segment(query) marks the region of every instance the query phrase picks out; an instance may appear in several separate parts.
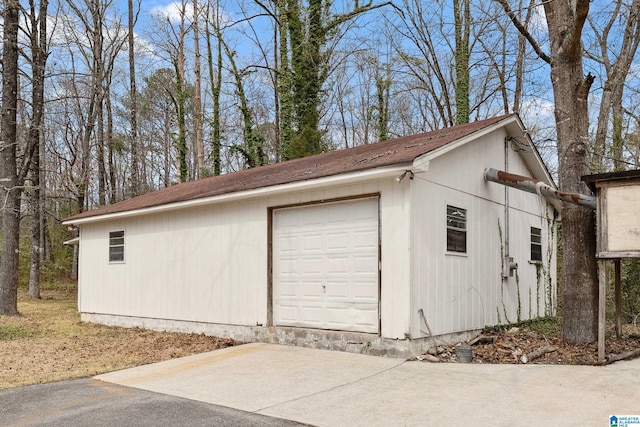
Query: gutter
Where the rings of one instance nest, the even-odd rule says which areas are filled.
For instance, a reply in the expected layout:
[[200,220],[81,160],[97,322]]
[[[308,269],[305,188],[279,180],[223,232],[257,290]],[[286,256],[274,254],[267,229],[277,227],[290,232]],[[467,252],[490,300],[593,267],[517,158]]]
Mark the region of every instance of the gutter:
[[126,211],[88,217],[75,220],[63,221],[62,225],[83,225],[89,223],[106,221],[164,212],[188,208],[192,208],[227,202],[232,202],[251,198],[271,196],[289,192],[322,188],[332,185],[345,185],[362,181],[396,176],[400,173],[411,170],[413,162],[407,164],[403,164],[351,173],[338,175],[310,180],[259,188],[184,201]]

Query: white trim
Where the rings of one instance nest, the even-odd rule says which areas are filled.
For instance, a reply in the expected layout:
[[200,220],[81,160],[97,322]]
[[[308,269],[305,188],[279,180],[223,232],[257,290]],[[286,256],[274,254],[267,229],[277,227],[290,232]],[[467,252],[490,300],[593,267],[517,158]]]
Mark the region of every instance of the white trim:
[[[107,240],[108,238],[108,250],[107,257],[109,265],[118,264],[126,264],[126,238],[127,234],[125,228],[119,228],[119,229],[108,231]],[[122,246],[123,252],[122,257],[124,258],[121,260],[111,260],[111,247],[117,247]],[[111,233],[117,233],[119,232],[123,233],[122,237],[123,241],[122,245],[113,245],[111,243]]]
[[321,178],[265,187],[244,191],[232,192],[214,196],[144,208],[134,210],[94,216],[70,221],[64,221],[62,225],[78,225],[155,213],[233,201],[261,196],[271,196],[277,194],[299,190],[307,190],[330,185],[342,185],[364,180],[391,177],[395,178],[398,172],[405,171],[412,165],[403,164],[373,169]]
[[80,243],[80,237],[76,237],[71,239],[70,239],[63,242],[63,245],[79,245]]
[[451,142],[443,146],[417,157],[414,162],[414,166],[420,167],[424,168],[424,163],[428,164],[429,161],[441,156],[462,146],[470,142],[470,141],[478,139],[499,129],[505,128],[513,122],[518,120],[516,116],[511,116],[492,125],[478,130],[472,133]]

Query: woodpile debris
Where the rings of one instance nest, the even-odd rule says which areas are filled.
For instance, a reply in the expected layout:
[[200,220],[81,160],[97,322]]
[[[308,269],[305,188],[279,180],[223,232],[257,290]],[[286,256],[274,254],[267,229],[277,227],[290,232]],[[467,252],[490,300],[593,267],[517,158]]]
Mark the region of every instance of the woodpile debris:
[[[563,342],[558,338],[548,337],[532,331],[515,328],[500,332],[486,332],[465,343],[473,347],[473,363],[552,364],[599,365],[597,354],[597,343],[582,345],[571,345]],[[640,335],[632,335],[621,339],[611,338],[606,340],[606,348],[608,353],[605,363],[612,363],[616,361],[640,357]],[[441,344],[431,348],[423,355],[416,357],[416,360],[435,363],[440,362],[457,362],[455,344]]]

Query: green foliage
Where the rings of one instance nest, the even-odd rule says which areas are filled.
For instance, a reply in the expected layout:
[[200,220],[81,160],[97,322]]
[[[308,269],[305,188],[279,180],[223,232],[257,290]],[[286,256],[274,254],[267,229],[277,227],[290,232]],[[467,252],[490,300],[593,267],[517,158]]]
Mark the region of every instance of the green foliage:
[[622,301],[622,307],[623,319],[627,322],[632,323],[640,320],[640,259],[629,259],[627,260],[622,260],[621,269],[621,283],[623,296]]
[[6,325],[0,324],[0,341],[5,341],[18,339],[32,336],[36,333],[34,331],[18,325]]
[[485,327],[483,332],[487,334],[505,331],[515,328],[531,331],[539,334],[551,337],[559,337],[560,331],[561,321],[559,317],[555,316],[556,317],[542,317],[519,322]]

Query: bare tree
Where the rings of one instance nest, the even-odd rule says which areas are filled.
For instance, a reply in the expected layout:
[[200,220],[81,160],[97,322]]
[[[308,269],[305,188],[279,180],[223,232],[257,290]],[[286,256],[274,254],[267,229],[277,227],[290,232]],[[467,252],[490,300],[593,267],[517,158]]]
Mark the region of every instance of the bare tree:
[[130,139],[131,161],[131,192],[133,196],[137,196],[140,192],[140,175],[138,157],[138,140],[137,117],[138,112],[137,101],[136,70],[134,43],[134,28],[140,8],[141,0],[137,0],[135,13],[134,10],[134,4],[133,0],[128,0],[128,38],[129,82],[130,104],[131,102],[129,121],[130,119]]
[[40,298],[40,268],[44,244],[42,232],[42,213],[44,200],[42,196],[40,175],[41,169],[40,161],[41,151],[41,144],[44,132],[44,98],[45,68],[48,55],[47,32],[47,18],[48,0],[41,0],[37,8],[34,0],[29,1],[29,12],[27,16],[28,27],[27,32],[30,43],[31,56],[28,60],[31,65],[31,84],[32,88],[31,105],[31,118],[28,131],[28,145],[33,147],[30,175],[31,182],[33,189],[31,196],[31,256],[29,282],[29,296],[33,298]]
[[[551,80],[554,91],[560,187],[563,191],[580,193],[589,191],[581,181],[581,176],[590,173],[588,126],[588,96],[594,77],[590,74],[584,75],[582,33],[589,14],[590,0],[559,0],[543,3],[549,35],[550,54],[545,52],[516,16],[506,0],[497,0],[518,29],[529,42],[539,57],[551,65]],[[564,340],[570,343],[587,343],[597,340],[598,312],[598,282],[595,252],[595,225],[593,213],[590,209],[564,202],[562,208],[563,264],[561,281],[563,296],[563,316],[562,335]]]
[[2,214],[2,243],[0,261],[0,315],[17,315],[18,255],[21,183],[18,161],[18,141],[16,116],[18,99],[18,29],[20,5],[17,0],[8,0],[4,2],[3,19],[3,39],[2,96],[0,142],[0,210]]
[[[594,145],[593,168],[599,172],[604,172],[607,154],[606,141],[611,119],[612,141],[611,150],[611,156],[614,161],[613,166],[615,170],[623,170],[627,167],[622,160],[624,139],[623,132],[623,121],[624,115],[623,98],[625,83],[640,42],[640,0],[635,0],[628,6],[621,0],[617,0],[609,14],[609,18],[601,29],[595,19],[589,17],[588,21],[595,35],[597,48],[599,52],[598,56],[592,53],[595,49],[588,51],[588,57],[603,65],[606,72],[606,80],[603,86]],[[612,43],[612,31],[616,23],[620,22],[621,15],[626,18],[623,33],[614,35],[616,40],[622,39],[618,52],[613,52],[617,43]]]
[[[222,50],[222,35],[220,17],[219,1],[215,0],[215,7],[208,1],[206,11],[205,29],[207,45],[208,70],[212,97],[211,139],[211,152],[213,171],[213,175],[220,175],[221,171],[221,151],[222,139],[220,109],[220,101],[222,82],[223,59]],[[212,40],[215,36],[216,41],[215,56]]]
[[194,51],[194,73],[195,77],[194,88],[194,133],[195,145],[197,156],[197,176],[202,178],[205,174],[204,157],[203,126],[202,105],[201,94],[202,96],[201,83],[201,62],[200,43],[199,22],[200,14],[199,5],[197,0],[193,0],[193,21]]

